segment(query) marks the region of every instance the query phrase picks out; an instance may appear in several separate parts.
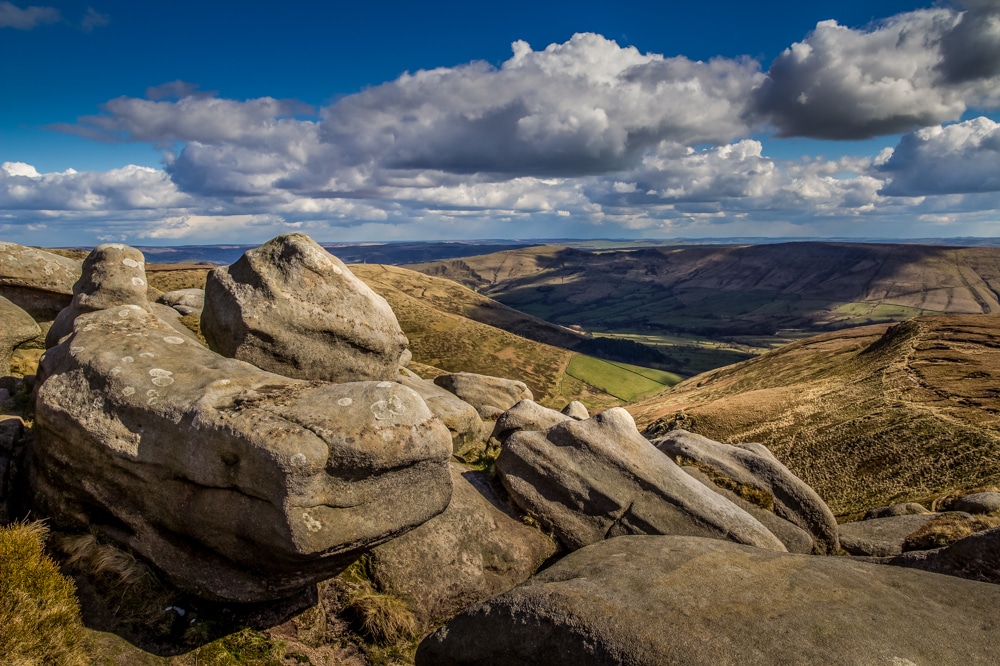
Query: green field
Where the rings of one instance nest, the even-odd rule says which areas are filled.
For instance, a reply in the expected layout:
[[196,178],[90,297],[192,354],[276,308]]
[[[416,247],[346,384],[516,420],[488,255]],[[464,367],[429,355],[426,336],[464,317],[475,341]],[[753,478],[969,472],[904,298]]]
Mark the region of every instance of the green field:
[[572,358],[566,371],[567,375],[599,389],[621,400],[628,402],[660,392],[682,381],[683,377],[674,373],[621,363],[610,362],[581,354],[577,354]]

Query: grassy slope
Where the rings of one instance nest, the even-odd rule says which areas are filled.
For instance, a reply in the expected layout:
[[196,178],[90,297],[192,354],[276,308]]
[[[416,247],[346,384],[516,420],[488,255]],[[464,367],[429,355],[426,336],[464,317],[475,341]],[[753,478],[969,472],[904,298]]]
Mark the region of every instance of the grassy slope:
[[630,408],[641,427],[659,422],[663,427],[681,410],[694,421],[685,427],[724,442],[758,441],[767,445],[784,462],[822,495],[837,514],[849,514],[882,504],[910,499],[928,500],[956,490],[974,488],[1000,482],[1000,394],[995,385],[1000,373],[999,315],[956,315],[919,318],[893,327],[876,325],[816,336],[740,364],[700,375]]
[[926,246],[825,243],[790,243],[758,246],[700,246],[591,253],[551,245],[412,266],[417,270],[455,279],[513,307],[555,322],[605,330],[689,331],[710,335],[772,334],[777,329],[793,328],[819,331],[875,323],[897,321],[922,314],[1000,312],[1000,248],[951,248]]

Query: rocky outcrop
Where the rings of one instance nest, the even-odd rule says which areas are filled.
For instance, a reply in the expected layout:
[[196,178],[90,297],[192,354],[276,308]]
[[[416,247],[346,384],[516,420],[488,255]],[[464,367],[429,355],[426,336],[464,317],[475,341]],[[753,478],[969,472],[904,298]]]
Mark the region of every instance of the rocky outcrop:
[[521,400],[533,400],[533,395],[526,385],[520,381],[465,372],[443,374],[435,377],[434,383],[458,396],[462,400],[474,406],[482,418],[494,420]]
[[10,363],[13,352],[18,346],[40,335],[41,331],[32,317],[26,312],[7,299],[0,296],[0,377],[9,375],[10,369]]
[[136,305],[151,313],[147,295],[147,286],[144,255],[138,250],[122,244],[104,244],[96,247],[84,260],[80,279],[73,285],[73,301],[60,312],[46,335],[46,347],[57,345],[61,338],[72,332],[75,319],[79,315],[121,305]]
[[683,534],[728,539],[765,548],[785,551],[783,544],[756,519],[688,476],[640,435],[630,415],[622,408],[613,408],[582,422],[569,419],[544,431],[520,431],[508,437],[494,466],[515,504],[551,529],[566,547],[573,550],[604,539],[625,534]]
[[873,560],[886,564],[911,568],[993,584],[1000,585],[1000,526],[970,535],[948,546],[931,550],[911,551],[894,556]]
[[201,318],[201,329],[211,349],[225,356],[240,359],[268,371],[295,378],[329,381],[396,380],[401,355],[408,344],[388,303],[352,274],[348,268],[303,234],[285,234],[247,252],[233,265],[212,270],[207,277],[204,309]]
[[474,407],[463,401],[453,394],[401,367],[398,380],[401,384],[413,390],[423,398],[431,412],[440,418],[452,435],[454,456],[464,457],[485,449],[488,432]]
[[556,543],[539,530],[528,526],[504,511],[504,507],[481,474],[454,463],[450,467],[454,489],[451,502],[445,512],[404,535],[371,550],[369,562],[374,581],[380,589],[405,599],[414,611],[418,623],[425,628],[435,626],[452,617],[468,605],[513,588],[534,573],[540,565],[556,552]]
[[939,514],[927,513],[889,516],[854,522],[844,523],[839,526],[839,534],[840,546],[851,555],[884,557],[902,553],[907,537],[937,518]]
[[673,459],[692,462],[708,472],[713,481],[748,493],[763,494],[763,499],[772,504],[774,513],[809,532],[815,540],[814,551],[818,554],[835,554],[838,550],[838,530],[836,521],[829,508],[819,495],[775,458],[765,446],[755,443],[726,445],[683,430],[676,430],[652,441],[654,446]]
[[205,290],[196,288],[189,288],[185,289],[175,290],[161,294],[157,299],[158,303],[169,306],[177,311],[183,316],[192,315],[196,315],[200,316],[204,308]]
[[495,423],[491,437],[502,443],[515,433],[522,431],[544,431],[555,425],[567,421],[571,418],[561,413],[538,404],[531,400],[522,400],[501,415]]
[[81,262],[38,249],[0,241],[0,294],[30,314],[37,322],[52,322],[60,311],[71,302],[73,294],[73,286],[81,272]]
[[963,496],[953,501],[949,504],[949,508],[955,511],[961,511],[973,514],[988,514],[1000,512],[1000,492],[979,492]]
[[153,562],[177,587],[206,598],[246,602],[280,598],[337,573],[365,549],[407,531],[445,510],[452,490],[447,461],[452,449],[448,431],[414,392],[394,382],[312,383],[282,377],[189,343],[162,320],[133,304],[78,316],[74,333],[44,355],[39,375],[31,480],[39,509],[65,526],[89,529]]
[[686,664],[712,666],[752,664],[993,664],[1000,644],[1000,623],[995,621],[1000,592],[998,586],[837,558],[781,553],[703,538],[634,536],[608,540],[574,552],[514,590],[472,606],[422,642],[415,657],[418,666],[509,664],[557,666]]

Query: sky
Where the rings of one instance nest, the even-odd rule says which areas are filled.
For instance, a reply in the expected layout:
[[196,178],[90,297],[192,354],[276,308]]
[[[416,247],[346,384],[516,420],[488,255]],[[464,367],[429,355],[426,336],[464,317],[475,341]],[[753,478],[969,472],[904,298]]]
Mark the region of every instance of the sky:
[[877,238],[995,237],[1000,231],[1000,0],[908,1],[651,1],[367,2],[208,0],[0,1],[0,240],[53,247],[123,242],[141,245],[256,243],[289,231],[305,232],[320,242],[469,239],[802,237]]

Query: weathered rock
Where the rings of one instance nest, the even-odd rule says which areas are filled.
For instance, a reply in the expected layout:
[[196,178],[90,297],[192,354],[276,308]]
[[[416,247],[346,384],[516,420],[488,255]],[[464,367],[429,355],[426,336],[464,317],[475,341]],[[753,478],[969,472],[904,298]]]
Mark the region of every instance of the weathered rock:
[[472,606],[423,641],[416,654],[417,666],[508,664],[558,666],[622,665],[647,666],[674,664],[717,666],[788,664],[856,665],[861,664],[993,664],[1000,649],[999,586],[837,558],[781,553],[703,538],[635,536],[611,539],[572,553],[516,589]]
[[504,443],[495,466],[514,503],[552,529],[563,544],[573,550],[606,538],[627,534],[682,534],[734,540],[764,548],[786,550],[779,540],[752,516],[690,477],[640,435],[631,416],[622,408],[613,408],[584,421],[567,420],[544,431],[523,431],[512,434]]
[[70,304],[73,294],[73,286],[81,272],[81,262],[38,249],[0,241],[0,294],[27,312],[37,321],[52,321],[63,308]]
[[476,408],[481,418],[493,420],[523,399],[533,400],[533,395],[526,385],[520,381],[466,372],[442,374],[434,378],[435,384],[453,393]]
[[1000,493],[996,492],[980,492],[963,496],[950,503],[949,508],[956,511],[961,511],[973,514],[988,514],[996,512],[1000,512]]
[[875,508],[870,510],[864,515],[863,520],[868,520],[878,518],[883,518],[895,516],[929,514],[931,512],[921,504],[914,502],[906,502]]
[[835,554],[838,550],[838,530],[836,521],[829,508],[819,495],[781,463],[761,444],[726,445],[683,430],[676,430],[652,441],[655,447],[670,457],[690,460],[712,471],[711,476],[720,476],[738,486],[747,486],[767,494],[773,499],[774,513],[812,534],[815,540],[814,552],[818,554]]
[[373,549],[370,554],[371,570],[378,588],[403,598],[408,602],[421,626],[427,628],[440,624],[471,604],[511,589],[528,578],[556,551],[556,544],[551,538],[504,512],[502,504],[481,474],[454,463],[450,467],[454,489],[450,505],[443,513],[404,535]]
[[772,512],[739,496],[735,493],[714,483],[708,475],[692,465],[682,465],[681,469],[693,478],[756,518],[762,524],[783,543],[788,552],[807,554],[812,552],[814,541],[812,535],[789,521],[779,517]]
[[396,380],[401,355],[408,344],[388,303],[352,274],[346,266],[305,235],[287,234],[275,238],[256,249],[248,251],[235,264],[210,271],[206,284],[205,305],[201,318],[201,329],[211,349],[224,355],[246,361],[266,370],[290,377],[329,381]]
[[527,431],[544,431],[557,424],[570,420],[568,416],[540,405],[531,400],[526,399],[519,402],[501,415],[495,423],[491,437],[502,443],[506,441],[514,432]]
[[484,449],[488,435],[486,427],[474,408],[451,393],[439,387],[430,381],[422,379],[413,373],[401,368],[398,381],[405,386],[413,390],[423,398],[431,412],[440,418],[451,433],[453,444],[453,454],[463,457]]
[[40,335],[41,331],[34,319],[25,311],[4,297],[0,296],[0,376],[7,376],[10,372],[10,363],[13,352],[18,346]]
[[931,550],[911,551],[894,556],[872,560],[887,564],[905,567],[978,581],[1000,585],[1000,526],[970,535],[948,546]]
[[157,302],[168,306],[176,310],[182,315],[200,315],[204,308],[205,290],[196,288],[188,288],[163,293],[157,298]]
[[447,464],[452,448],[448,431],[414,392],[394,382],[362,382],[335,385],[287,379],[187,342],[162,321],[134,304],[78,316],[73,334],[43,357],[37,394],[32,479],[38,507],[59,522],[90,530],[149,559],[177,586],[201,597],[244,602],[277,599],[338,572],[367,548],[404,532],[445,510],[452,490]]
[[575,400],[568,403],[561,411],[561,413],[576,420],[584,420],[590,417],[589,413],[585,405],[579,401]]
[[0,525],[5,525],[16,517],[12,505],[18,504],[15,494],[15,487],[22,464],[23,450],[23,440],[25,433],[25,424],[20,417],[14,416],[0,415]]
[[407,348],[403,350],[398,363],[400,367],[405,368],[409,365],[412,360],[412,354],[411,349]]
[[839,539],[841,548],[853,555],[883,557],[902,553],[906,538],[936,518],[939,514],[926,513],[928,514],[908,514],[869,519],[863,521],[844,523],[839,526]]

